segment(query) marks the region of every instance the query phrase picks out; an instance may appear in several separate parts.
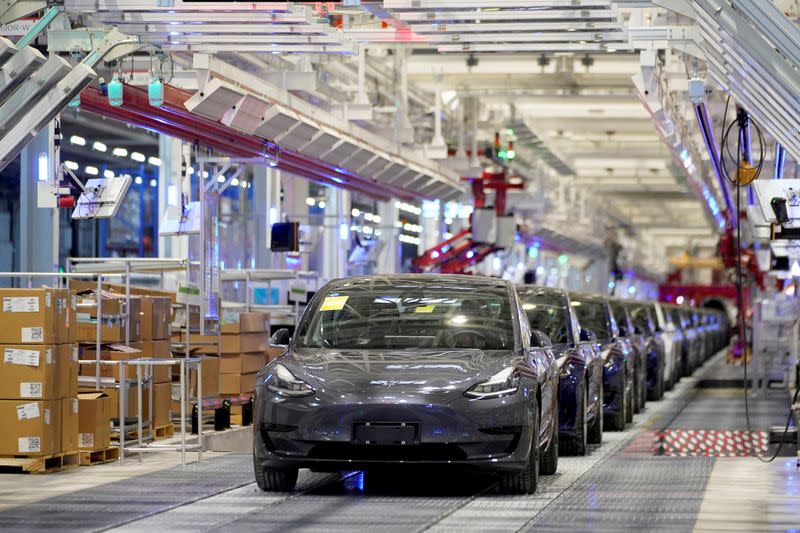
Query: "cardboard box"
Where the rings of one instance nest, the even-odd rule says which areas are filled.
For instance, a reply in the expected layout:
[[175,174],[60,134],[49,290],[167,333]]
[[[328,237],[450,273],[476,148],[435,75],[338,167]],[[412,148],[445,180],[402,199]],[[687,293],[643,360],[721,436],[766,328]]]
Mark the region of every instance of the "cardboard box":
[[41,288],[43,289],[0,289],[0,344],[60,344],[70,342],[71,330],[74,320],[68,291],[61,289]]
[[57,400],[0,400],[0,425],[3,429],[0,433],[0,456],[14,455],[35,456],[51,455],[60,452],[60,428],[61,402]]
[[[129,419],[136,419],[138,416],[138,404],[137,389],[135,385],[131,385],[127,392],[125,412],[125,417]],[[101,390],[109,399],[109,410],[110,418],[115,419],[119,418],[119,392],[117,388],[102,388]],[[149,385],[143,384],[142,390],[143,398],[142,396],[143,421],[146,421],[149,411]],[[79,394],[85,393],[96,392],[92,387],[79,387]]]
[[[140,296],[151,296],[168,298],[171,302],[175,302],[176,295],[174,290],[171,291],[131,285],[129,288],[131,295]],[[95,282],[75,279],[70,281],[70,287],[73,292],[77,292],[96,291],[97,287],[97,283]],[[125,294],[126,289],[124,284],[108,283],[102,283],[102,289],[106,291],[111,291],[120,294]]]
[[79,401],[77,397],[61,399],[60,423],[61,431],[60,452],[70,452],[78,449],[79,415]]
[[[171,345],[171,341],[167,339],[165,340],[158,340],[142,341],[142,356],[146,358],[168,359],[172,359]],[[153,379],[154,383],[162,383],[172,381],[172,367],[163,365],[157,365],[153,367]]]
[[255,391],[256,373],[252,373],[248,374],[221,374],[219,380],[219,386],[220,394],[236,395],[239,394],[250,393]]
[[[199,355],[219,355],[220,351],[219,346],[219,337],[216,335],[206,335],[192,334],[188,337],[191,343],[190,355],[194,356]],[[179,353],[185,354],[185,344],[186,340],[185,333],[178,333],[172,336],[173,343],[179,343],[183,345]]]
[[[219,396],[220,370],[220,358],[215,356],[205,356],[202,360],[202,392],[203,398],[211,398]],[[192,391],[192,396],[196,398],[197,392],[197,372],[190,370],[190,386],[189,390]]]
[[2,353],[2,363],[0,363],[0,399],[40,399],[47,400],[59,398],[59,371],[58,359],[59,345],[3,345],[0,349]]
[[78,438],[78,448],[82,450],[101,450],[110,447],[111,398],[102,391],[78,393],[79,409]]
[[171,414],[172,402],[171,394],[172,388],[172,383],[158,383],[154,385],[153,394],[153,427],[160,427],[166,426],[172,423],[172,418]]
[[264,365],[264,357],[263,353],[252,353],[250,354],[237,354],[239,355],[223,354],[220,358],[220,374],[247,374],[259,371]]
[[79,347],[75,344],[68,344],[64,345],[58,345],[57,372],[57,392],[59,398],[76,397],[78,392],[79,358]]
[[264,313],[254,313],[243,313],[233,314],[232,316],[224,315],[222,324],[220,330],[222,334],[257,333],[269,331],[269,315]]
[[221,347],[220,352],[223,354],[235,354],[261,352],[265,351],[267,347],[267,336],[265,332],[255,332],[257,333],[223,334],[221,337]]
[[[127,346],[123,344],[113,344],[107,345],[101,348],[100,359],[107,361],[117,361],[131,359],[138,359],[144,356],[142,349],[143,345],[138,341]],[[112,365],[102,364],[100,371],[102,377],[112,377],[119,382],[119,369],[118,365]],[[93,346],[83,346],[81,358],[85,360],[91,360],[96,359],[96,348]],[[96,366],[83,364],[80,369],[80,376],[96,376]],[[125,370],[125,378],[134,379],[137,377],[137,370],[136,366],[128,365]],[[145,370],[143,366],[142,370],[143,374]]]
[[169,339],[171,335],[172,309],[171,310],[172,301],[168,298],[163,297],[141,296],[141,310],[140,319],[142,340],[162,340]]
[[[126,339],[125,327],[126,323],[125,296],[106,291],[102,293],[101,310],[102,317],[101,326],[101,342],[108,343],[124,343]],[[91,291],[84,293],[77,293],[76,298],[75,333],[74,338],[75,342],[95,343],[97,336],[96,324],[97,320],[97,300],[96,291]],[[130,326],[129,341],[134,342],[140,340],[141,336],[140,316],[141,310],[141,299],[137,296],[130,296]]]

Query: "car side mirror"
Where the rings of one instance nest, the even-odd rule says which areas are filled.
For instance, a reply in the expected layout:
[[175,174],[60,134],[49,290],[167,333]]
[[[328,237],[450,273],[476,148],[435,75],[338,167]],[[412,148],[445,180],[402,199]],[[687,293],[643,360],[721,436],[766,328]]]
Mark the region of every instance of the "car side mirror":
[[581,328],[580,333],[580,340],[583,342],[594,342],[597,338],[595,334],[590,330],[585,328]]
[[533,348],[546,348],[552,346],[552,343],[548,336],[539,330],[534,330],[531,335],[531,339],[530,343]]
[[274,347],[287,347],[291,340],[291,336],[287,328],[281,328],[274,333],[270,338],[270,345]]

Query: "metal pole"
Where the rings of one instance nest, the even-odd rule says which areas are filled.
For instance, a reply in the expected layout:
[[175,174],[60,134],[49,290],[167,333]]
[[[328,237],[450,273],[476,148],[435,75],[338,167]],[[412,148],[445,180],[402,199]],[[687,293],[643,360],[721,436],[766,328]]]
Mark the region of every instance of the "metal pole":
[[782,144],[776,142],[775,162],[774,175],[774,179],[783,179],[784,170],[785,166],[785,158],[786,152]]
[[97,290],[97,308],[96,331],[95,355],[96,361],[96,390],[101,390],[101,374],[100,370],[101,366],[100,359],[101,361],[101,343],[102,333],[101,329],[102,323],[102,275],[98,275]]
[[197,435],[199,448],[198,449],[198,462],[202,460],[202,439],[203,417],[203,408],[202,403],[203,399],[202,388],[202,360],[201,358],[197,365],[197,380],[198,384],[197,389]]
[[[180,359],[180,401],[181,405],[180,409],[181,415],[180,419],[181,435],[181,464],[185,466],[186,442],[186,382],[186,368],[185,359]],[[198,383],[200,377],[198,373]]]
[[130,346],[130,330],[131,314],[130,291],[130,276],[131,272],[130,261],[125,261],[125,306],[126,310],[125,331],[125,342],[126,346]]
[[[143,405],[142,382],[142,378],[141,365],[136,365],[137,385],[137,428],[138,446],[140,449],[143,445],[143,424],[142,419]],[[141,450],[138,454],[140,464],[142,461],[142,453]]]
[[[119,396],[119,411],[118,415],[119,438],[120,460],[121,464],[124,464],[124,458],[126,442],[125,427],[125,422],[127,411],[127,381],[121,372],[118,390]],[[120,372],[122,370],[122,366],[120,364]]]
[[[728,183],[722,173],[719,151],[712,125],[709,111],[705,103],[695,104],[696,114],[701,133],[710,157],[712,168],[717,179],[725,204],[727,212],[731,215],[735,214],[736,208]],[[734,225],[736,222],[736,216],[731,216]]]

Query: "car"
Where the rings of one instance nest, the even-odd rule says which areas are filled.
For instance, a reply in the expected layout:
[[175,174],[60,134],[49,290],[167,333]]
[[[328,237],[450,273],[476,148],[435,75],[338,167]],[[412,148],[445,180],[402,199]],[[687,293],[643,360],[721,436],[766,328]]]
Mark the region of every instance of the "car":
[[691,326],[685,309],[680,306],[672,304],[667,304],[663,306],[670,316],[670,320],[676,329],[682,334],[682,339],[680,355],[677,361],[677,378],[687,377],[692,374],[694,367],[694,362],[698,358],[699,346],[699,338],[696,331]]
[[644,349],[646,356],[645,364],[646,372],[646,387],[647,401],[659,401],[663,396],[668,378],[666,370],[668,366],[666,345],[662,333],[658,331],[656,324],[655,307],[652,302],[630,301],[626,303],[636,334],[641,336],[644,340]]
[[656,331],[660,334],[665,346],[666,358],[665,372],[666,374],[666,390],[671,390],[680,378],[680,368],[685,339],[682,330],[677,327],[673,320],[673,316],[671,310],[667,305],[660,302],[654,302],[655,318]]
[[529,286],[517,287],[519,297],[532,329],[542,331],[551,339],[559,371],[558,391],[559,451],[559,455],[586,455],[588,444],[601,444],[603,429],[603,361],[595,350],[591,341],[581,339],[581,327],[567,293],[560,289]]
[[619,299],[613,298],[609,300],[611,311],[616,322],[620,341],[627,343],[630,350],[634,365],[633,376],[633,404],[634,408],[629,415],[632,421],[632,414],[640,412],[644,409],[647,397],[647,340],[642,332],[637,332],[633,324],[627,303]]
[[582,327],[580,339],[591,341],[604,363],[603,380],[603,399],[604,427],[613,431],[620,431],[625,429],[626,422],[633,418],[633,390],[634,360],[630,347],[619,338],[619,333],[607,299],[601,296],[573,292],[570,296],[570,302]]
[[551,344],[545,333],[531,330],[512,283],[503,280],[476,276],[410,274],[348,278],[329,282],[311,299],[291,340],[287,329],[274,333],[271,343],[286,346],[286,352],[257,373],[254,407],[254,470],[259,489],[273,491],[293,491],[300,467],[317,471],[374,470],[420,465],[483,470],[497,474],[502,493],[534,493],[540,472],[555,473],[558,461],[558,368]]

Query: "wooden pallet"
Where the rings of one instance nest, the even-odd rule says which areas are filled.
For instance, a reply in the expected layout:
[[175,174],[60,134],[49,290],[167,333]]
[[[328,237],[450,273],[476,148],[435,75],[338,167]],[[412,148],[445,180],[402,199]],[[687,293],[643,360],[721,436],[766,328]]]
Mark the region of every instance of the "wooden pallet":
[[119,448],[115,446],[110,447],[105,449],[93,451],[80,451],[80,466],[86,466],[95,465],[117,461],[119,457]]
[[10,457],[0,457],[0,472],[43,474],[61,471],[78,467],[80,459],[78,451],[74,451],[38,457],[26,457],[22,456]]

